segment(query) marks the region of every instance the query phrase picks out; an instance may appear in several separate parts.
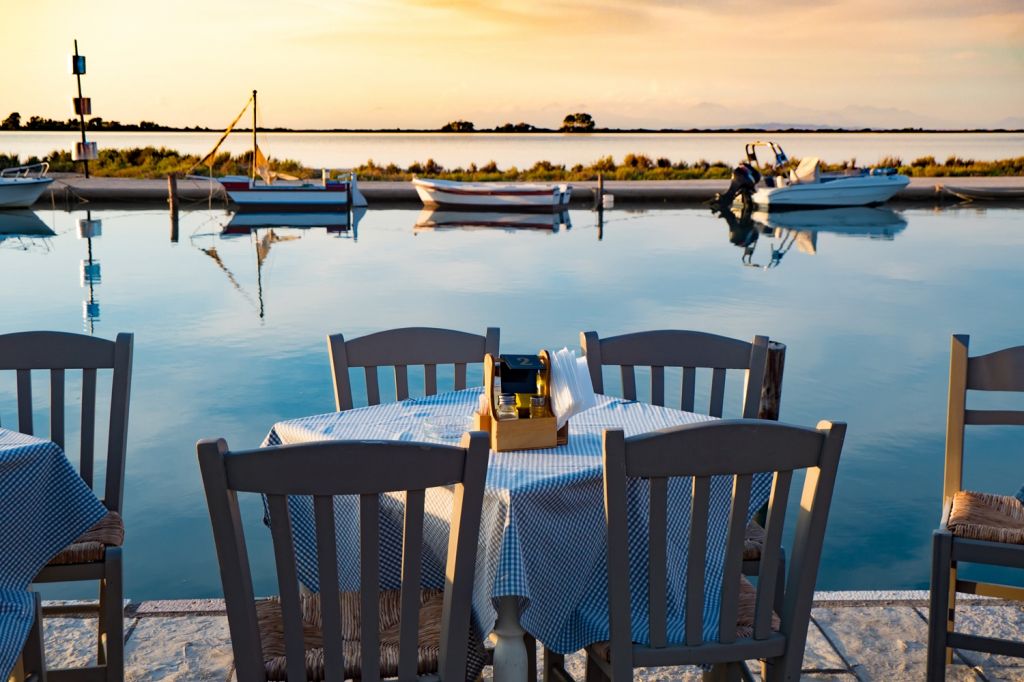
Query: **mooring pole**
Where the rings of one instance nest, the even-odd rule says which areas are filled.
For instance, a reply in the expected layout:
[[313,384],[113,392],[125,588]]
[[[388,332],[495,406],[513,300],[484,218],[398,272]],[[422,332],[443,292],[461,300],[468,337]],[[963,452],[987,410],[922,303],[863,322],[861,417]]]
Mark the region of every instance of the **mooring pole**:
[[[79,108],[81,138],[84,152],[86,145],[86,128],[84,108]],[[74,70],[76,75],[78,95],[78,101],[83,102],[80,70],[76,67]],[[88,158],[84,158],[83,162],[85,178],[90,178],[89,169]],[[74,54],[76,65],[79,58],[77,40],[75,38],[74,43],[75,54]]]
[[252,180],[255,184],[256,174],[257,134],[257,90],[252,90],[253,110],[253,150],[251,174]]
[[168,174],[168,200],[170,216],[171,228],[170,238],[172,243],[177,243],[179,238],[179,226],[178,205],[177,184],[175,174]]

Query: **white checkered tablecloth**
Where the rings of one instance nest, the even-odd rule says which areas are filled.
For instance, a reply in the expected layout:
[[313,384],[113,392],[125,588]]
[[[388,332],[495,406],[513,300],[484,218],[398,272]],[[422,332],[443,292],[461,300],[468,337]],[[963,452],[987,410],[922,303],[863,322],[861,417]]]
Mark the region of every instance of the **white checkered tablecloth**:
[[106,509],[68,462],[61,448],[52,442],[0,428],[0,679],[7,679],[23,647],[34,617],[34,598],[28,590],[30,583],[49,560],[102,517]]
[[[483,633],[491,631],[496,620],[496,597],[519,596],[521,625],[554,651],[569,653],[593,642],[608,639],[606,543],[602,473],[602,430],[621,427],[627,437],[683,424],[707,421],[712,417],[599,395],[596,407],[571,418],[569,444],[552,449],[491,453],[474,587],[474,617]],[[280,422],[273,427],[263,445],[346,439],[396,440],[458,444],[459,436],[440,437],[428,422],[439,417],[465,417],[467,431],[482,388],[474,388],[439,395]],[[683,641],[690,488],[688,479],[669,481],[668,565],[677,569],[669,571],[669,641]],[[649,642],[647,610],[647,485],[640,481],[631,481],[629,491],[633,641]],[[717,639],[718,607],[731,486],[729,477],[715,477],[712,483],[703,627],[705,639]],[[442,586],[451,503],[450,491],[439,489],[428,492],[424,552],[424,584]],[[352,496],[335,500],[341,588],[347,590],[359,589],[358,504]],[[386,498],[381,505],[381,578],[384,589],[400,585],[402,495]],[[318,590],[312,500],[306,496],[290,499],[300,579],[311,589]],[[748,518],[767,501],[772,477],[768,474],[755,476]]]

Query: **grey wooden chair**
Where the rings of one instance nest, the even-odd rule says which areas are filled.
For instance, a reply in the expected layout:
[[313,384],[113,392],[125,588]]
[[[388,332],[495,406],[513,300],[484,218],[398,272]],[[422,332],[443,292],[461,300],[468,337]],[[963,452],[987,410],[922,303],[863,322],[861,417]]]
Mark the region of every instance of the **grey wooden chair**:
[[15,682],[47,682],[47,673],[45,663],[45,650],[42,626],[41,598],[38,592],[34,592],[35,612],[33,623],[19,660],[10,678]]
[[[219,562],[238,680],[324,680],[336,682],[352,677],[367,682],[396,676],[403,681],[426,678],[463,682],[466,677],[473,579],[489,450],[488,434],[477,431],[463,436],[461,447],[395,442],[335,441],[230,452],[224,440],[200,440],[197,448]],[[276,562],[279,598],[255,601],[237,494],[241,491],[266,495]],[[446,568],[447,583],[443,593],[420,588],[425,488],[455,485]],[[404,533],[400,590],[378,590],[380,494],[405,492]],[[320,594],[300,594],[287,497],[291,495],[313,496]],[[339,591],[334,498],[338,495],[359,495],[360,592]]]
[[632,333],[601,339],[595,331],[581,332],[580,343],[586,357],[595,391],[604,394],[603,366],[619,366],[622,378],[623,398],[637,400],[635,366],[651,367],[651,403],[665,406],[665,367],[682,367],[681,409],[694,413],[696,374],[697,369],[712,369],[712,380],[707,414],[720,418],[723,413],[727,370],[741,370],[746,374],[741,415],[745,418],[757,418],[766,365],[769,338],[758,335],[750,342],[703,332],[683,330],[658,330]]
[[[726,420],[684,426],[626,439],[621,430],[607,430],[604,435],[604,478],[607,533],[610,640],[587,646],[587,680],[631,681],[634,668],[685,665],[712,665],[704,679],[737,680],[746,674],[743,661],[761,658],[763,680],[795,680],[799,678],[820,556],[846,425],[821,421],[815,430],[760,420]],[[666,607],[671,567],[666,565],[667,487],[669,478],[692,477],[684,632],[682,641],[670,641]],[[717,640],[705,641],[702,632],[711,476],[731,476],[733,491],[727,532]],[[648,538],[648,586],[645,594],[632,594],[629,572],[631,550],[627,529],[627,480],[646,479],[650,490]],[[773,472],[761,576],[755,589],[741,573],[744,535],[754,474]],[[795,530],[793,556],[779,614],[774,612],[778,559],[793,472],[806,470]],[[631,598],[648,600],[650,645],[634,644],[631,640]]]
[[[134,335],[122,332],[112,341],[71,333],[38,331],[0,335],[0,370],[16,370],[17,381],[18,432],[34,434],[31,371],[48,370],[50,381],[49,439],[67,451],[65,440],[65,378],[68,370],[82,370],[79,474],[106,506],[109,513],[92,528],[58,554],[35,578],[36,583],[94,580],[99,581],[99,604],[59,608],[63,615],[71,610],[98,614],[97,666],[48,671],[50,682],[106,680],[110,682],[123,680],[123,591],[121,546],[124,534],[122,511]],[[103,491],[94,486],[97,390],[97,372],[112,369],[109,423],[107,431],[106,460]]]
[[[620,366],[624,398],[633,400],[637,398],[636,366],[651,367],[651,403],[665,406],[665,367],[682,367],[680,406],[683,411],[703,412],[695,407],[696,379],[698,370],[711,370],[711,387],[708,408],[704,413],[716,417],[723,417],[727,371],[741,371],[744,376],[744,389],[741,414],[744,419],[760,417],[760,404],[767,377],[769,338],[758,334],[751,342],[704,332],[685,330],[658,330],[632,333],[601,339],[596,332],[580,332],[580,343],[586,357],[595,391],[604,393],[603,366]],[[753,519],[747,529],[744,571],[749,575],[756,575],[760,564],[761,548],[764,541],[764,529]],[[774,390],[781,391],[783,366],[778,365]],[[776,574],[781,578],[785,575],[785,552],[778,557],[782,563]],[[776,393],[773,418],[777,419],[781,393]]]
[[485,353],[498,356],[500,329],[488,327],[484,336],[446,329],[415,327],[382,331],[346,341],[341,333],[328,336],[328,347],[334,384],[337,411],[347,410],[353,408],[349,368],[362,367],[365,373],[368,404],[375,405],[381,403],[377,369],[381,366],[393,366],[397,401],[409,398],[408,366],[424,365],[424,395],[437,394],[437,365],[454,364],[454,390],[466,389],[466,364],[482,362]]
[[968,391],[1024,392],[1024,345],[972,357],[968,355],[969,335],[953,335],[951,348],[943,495],[939,528],[934,531],[931,583],[927,675],[928,680],[945,680],[945,664],[950,662],[953,648],[1024,657],[1024,642],[968,634],[955,631],[956,595],[962,593],[1024,601],[1024,587],[965,580],[957,576],[958,561],[1024,569],[1024,505],[1017,498],[963,490],[964,426],[1011,425],[1024,426],[1024,410],[981,410],[966,408]]

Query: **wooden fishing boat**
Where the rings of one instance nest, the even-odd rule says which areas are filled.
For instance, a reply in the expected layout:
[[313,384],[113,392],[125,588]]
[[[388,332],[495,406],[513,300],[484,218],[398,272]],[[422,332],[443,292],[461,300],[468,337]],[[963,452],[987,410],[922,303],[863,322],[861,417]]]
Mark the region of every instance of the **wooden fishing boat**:
[[566,184],[552,185],[533,183],[510,183],[460,182],[435,179],[413,178],[412,183],[425,206],[436,207],[474,209],[555,211],[568,209],[572,187]]
[[325,169],[320,184],[294,179],[284,182],[275,182],[281,175],[270,170],[269,163],[257,144],[257,91],[253,90],[252,96],[240,113],[223,134],[213,149],[196,165],[207,164],[214,158],[218,149],[251,103],[253,112],[252,166],[250,176],[226,176],[218,179],[231,200],[242,210],[271,211],[332,211],[344,211],[354,207],[366,207],[366,201],[358,188],[355,174],[350,172],[340,178],[333,178],[331,173]]

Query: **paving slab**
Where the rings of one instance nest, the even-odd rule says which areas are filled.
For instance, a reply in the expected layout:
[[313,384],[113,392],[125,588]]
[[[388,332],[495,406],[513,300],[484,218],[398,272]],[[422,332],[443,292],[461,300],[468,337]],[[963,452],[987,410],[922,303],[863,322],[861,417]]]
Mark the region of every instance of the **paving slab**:
[[[927,650],[927,624],[915,608],[908,606],[882,606],[869,608],[816,608],[812,610],[812,617],[860,680],[916,680],[924,678]],[[983,680],[976,672],[962,663],[947,667],[947,680]]]
[[[1024,633],[1024,609],[1019,604],[1002,602],[988,605],[976,604],[967,605],[958,603],[956,610],[956,629],[960,632],[987,637],[994,637],[1019,641]],[[957,649],[958,654],[971,665],[981,670],[988,680],[1024,680],[1024,659],[993,654]],[[923,615],[927,618],[927,609],[920,609]]]
[[77,617],[73,618],[52,617],[44,619],[44,631],[46,663],[49,668],[84,667],[96,665],[97,637],[98,619]]
[[200,615],[187,617],[152,617],[140,618],[127,642],[125,652],[126,682],[223,682],[230,675],[233,664],[228,624],[225,616]]

